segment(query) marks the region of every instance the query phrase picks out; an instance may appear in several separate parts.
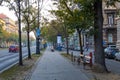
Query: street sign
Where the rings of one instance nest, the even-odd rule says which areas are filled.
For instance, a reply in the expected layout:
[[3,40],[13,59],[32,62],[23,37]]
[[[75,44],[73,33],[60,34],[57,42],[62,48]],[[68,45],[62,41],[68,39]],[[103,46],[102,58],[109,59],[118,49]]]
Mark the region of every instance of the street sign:
[[38,27],[36,30],[36,35],[37,37],[40,36],[40,29]]

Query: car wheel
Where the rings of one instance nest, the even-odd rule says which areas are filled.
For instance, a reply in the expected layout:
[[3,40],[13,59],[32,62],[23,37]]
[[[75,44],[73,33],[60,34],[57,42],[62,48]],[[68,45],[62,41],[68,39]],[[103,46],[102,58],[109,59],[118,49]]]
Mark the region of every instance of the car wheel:
[[14,52],[16,53],[18,51],[15,50]]
[[114,59],[117,61],[119,60],[115,57]]

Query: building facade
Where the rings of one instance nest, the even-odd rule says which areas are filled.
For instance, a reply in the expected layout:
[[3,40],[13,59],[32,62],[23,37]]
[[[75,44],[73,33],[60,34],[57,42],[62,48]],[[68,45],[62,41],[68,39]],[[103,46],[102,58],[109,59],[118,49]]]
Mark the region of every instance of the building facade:
[[14,21],[5,15],[4,14],[0,14],[0,19],[5,22],[5,26],[3,27],[4,29],[5,30],[10,33],[13,33],[18,34],[18,28],[16,24],[15,25],[15,21]]
[[119,17],[117,15],[119,8],[120,10],[120,5],[119,7],[120,3],[116,3],[116,7],[112,6],[108,6],[108,8],[104,2],[103,3],[103,15],[104,19],[103,28],[103,40],[106,45],[112,44],[116,45],[117,43],[117,19],[115,18]]
[[120,18],[118,18],[117,21],[117,48],[120,49]]
[[5,22],[4,20],[0,18],[0,28],[1,26],[4,31],[6,29]]

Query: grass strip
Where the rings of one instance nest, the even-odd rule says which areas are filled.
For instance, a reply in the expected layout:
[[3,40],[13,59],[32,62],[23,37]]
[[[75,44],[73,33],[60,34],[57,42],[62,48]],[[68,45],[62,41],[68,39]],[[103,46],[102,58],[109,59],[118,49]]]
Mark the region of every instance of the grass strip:
[[71,55],[66,53],[61,53],[61,55],[71,60]]
[[19,64],[14,65],[14,66],[0,74],[0,80],[24,80],[25,77],[32,68],[33,67],[35,62],[36,62],[38,58],[42,56],[42,54],[33,54],[32,57],[32,59],[25,58],[27,59],[23,60],[23,66],[19,66]]

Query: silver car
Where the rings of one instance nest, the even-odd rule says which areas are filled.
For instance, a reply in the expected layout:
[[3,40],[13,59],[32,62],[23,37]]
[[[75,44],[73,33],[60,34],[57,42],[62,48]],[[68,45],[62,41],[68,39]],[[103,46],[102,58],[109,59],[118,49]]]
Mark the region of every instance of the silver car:
[[117,52],[115,55],[115,60],[120,60],[120,52]]

